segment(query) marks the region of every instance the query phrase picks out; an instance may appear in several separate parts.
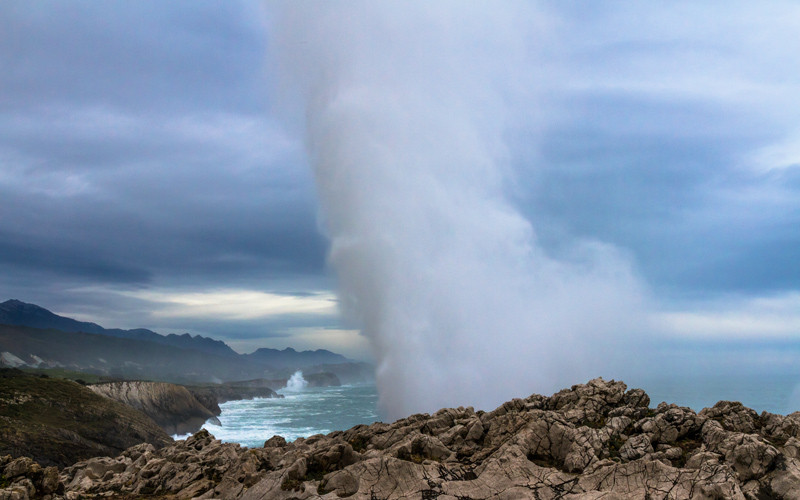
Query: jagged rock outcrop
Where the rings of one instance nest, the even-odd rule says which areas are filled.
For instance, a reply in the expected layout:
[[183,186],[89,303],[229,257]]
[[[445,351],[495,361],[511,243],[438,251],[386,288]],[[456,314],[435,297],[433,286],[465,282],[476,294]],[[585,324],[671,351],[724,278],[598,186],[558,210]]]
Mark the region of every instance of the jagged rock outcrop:
[[199,430],[207,420],[216,418],[215,414],[208,408],[198,401],[187,388],[179,385],[161,382],[131,381],[121,381],[108,383],[94,384],[87,387],[95,393],[126,404],[140,411],[151,418],[169,434],[185,434]]
[[[759,415],[738,403],[722,402],[697,414],[691,409],[663,403],[650,410],[648,396],[639,389],[627,390],[625,383],[596,379],[547,397],[537,395],[510,401],[488,413],[467,408],[443,409],[432,415],[419,414],[388,424],[360,425],[348,430],[287,442],[277,435],[266,441],[263,448],[249,449],[219,441],[205,431],[160,450],[145,444],[130,448],[117,458],[93,458],[62,470],[58,480],[66,498],[102,496],[135,496],[187,498],[304,499],[314,498],[475,500],[480,499],[800,499],[800,413],[783,416],[766,413]],[[36,475],[16,474],[9,488],[36,488]]]

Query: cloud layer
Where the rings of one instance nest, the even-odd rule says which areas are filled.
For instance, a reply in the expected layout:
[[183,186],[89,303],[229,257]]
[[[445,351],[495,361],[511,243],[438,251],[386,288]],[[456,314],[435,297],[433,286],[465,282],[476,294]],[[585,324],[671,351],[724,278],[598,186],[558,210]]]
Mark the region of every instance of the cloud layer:
[[516,21],[532,13],[523,5],[462,7],[453,15],[456,4],[387,6],[366,3],[291,8],[285,18],[285,37],[277,40],[290,64],[295,63],[300,87],[308,88],[309,147],[331,245],[330,259],[339,277],[339,292],[345,311],[361,326],[374,348],[382,410],[387,419],[464,403],[487,409],[527,390],[547,392],[608,367],[613,347],[622,344],[641,323],[642,290],[626,259],[614,247],[595,241],[571,241],[568,253],[549,257],[537,243],[534,227],[507,201],[506,188],[513,178],[506,157],[503,138],[506,99],[515,95],[506,82],[520,81],[526,70],[523,40],[530,33]]
[[[419,156],[437,144],[421,146],[408,123],[422,131],[441,127],[465,146],[461,154],[480,154],[502,168],[495,178],[475,167],[475,182],[459,180],[464,199],[483,189],[504,194],[503,212],[521,215],[515,224],[532,227],[537,251],[554,261],[584,258],[609,249],[653,294],[655,311],[644,335],[757,339],[776,330],[787,343],[796,339],[795,318],[753,306],[764,301],[791,302],[800,288],[800,129],[799,14],[795,2],[752,2],[641,4],[556,1],[516,3],[522,14],[509,17],[507,8],[489,9],[479,21],[467,7],[409,6],[421,15],[417,22],[400,6],[384,22],[363,12],[350,21],[349,52],[321,43],[339,32],[337,6],[322,8],[307,32],[310,65],[293,60],[294,80],[289,80],[273,37],[301,20],[280,21],[280,4],[260,5],[249,1],[104,3],[11,1],[0,8],[0,293],[105,324],[209,334],[237,342],[246,350],[277,340],[290,345],[293,332],[349,330],[336,316],[284,315],[244,320],[153,316],[165,304],[141,298],[217,292],[294,295],[334,289],[324,264],[329,245],[318,226],[336,234],[330,213],[318,224],[317,196],[304,147],[299,97],[314,89],[291,87],[319,71],[362,84],[341,107],[383,115],[437,118],[445,107],[455,113],[418,126],[403,119],[385,135],[403,130]],[[448,171],[413,182],[427,186],[422,199],[448,200],[437,191]],[[456,199],[446,213],[482,220]],[[453,235],[439,239],[441,246],[466,246],[453,225]],[[428,102],[415,91],[433,88],[437,99]],[[710,348],[690,343],[683,358]],[[399,96],[392,108],[377,87]],[[474,124],[454,129],[449,119]],[[413,180],[400,176],[401,193]]]

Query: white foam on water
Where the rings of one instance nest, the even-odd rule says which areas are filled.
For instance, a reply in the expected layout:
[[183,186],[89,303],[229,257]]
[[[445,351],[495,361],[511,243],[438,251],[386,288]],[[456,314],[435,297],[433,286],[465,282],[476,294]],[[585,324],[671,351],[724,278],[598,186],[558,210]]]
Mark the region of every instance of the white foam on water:
[[[338,430],[344,430],[360,423],[371,423],[377,420],[376,404],[377,398],[374,387],[352,386],[328,388],[307,388],[301,392],[289,392],[282,398],[259,398],[251,400],[230,401],[219,405],[222,411],[218,419],[221,426],[209,421],[202,427],[223,442],[234,442],[249,447],[262,447],[265,441],[275,435],[279,435],[289,441],[318,434],[325,434]],[[173,439],[186,439],[190,435],[174,435]]]
[[296,392],[303,391],[307,387],[308,383],[303,376],[302,371],[298,370],[293,374],[287,382],[287,385],[281,390],[284,391]]

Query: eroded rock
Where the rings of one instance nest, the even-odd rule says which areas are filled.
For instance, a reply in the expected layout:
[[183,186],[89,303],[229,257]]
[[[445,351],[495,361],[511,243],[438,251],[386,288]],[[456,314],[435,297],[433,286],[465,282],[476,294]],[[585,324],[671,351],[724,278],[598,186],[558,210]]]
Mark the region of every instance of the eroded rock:
[[646,408],[650,398],[640,389],[627,390],[625,383],[598,379],[561,391],[549,398],[537,395],[505,403],[492,412],[476,412],[471,408],[443,409],[432,415],[419,414],[388,424],[360,425],[348,430],[288,442],[277,435],[266,441],[263,448],[249,449],[221,442],[205,431],[161,449],[144,444],[127,449],[119,458],[92,458],[62,470],[60,477],[30,461],[0,457],[0,467],[15,474],[13,484],[0,491],[0,499],[47,494],[54,498],[126,497],[284,499],[490,499],[691,499],[800,498],[800,443],[796,416],[759,415],[737,403],[722,402],[697,414],[691,409],[663,403],[654,409]]

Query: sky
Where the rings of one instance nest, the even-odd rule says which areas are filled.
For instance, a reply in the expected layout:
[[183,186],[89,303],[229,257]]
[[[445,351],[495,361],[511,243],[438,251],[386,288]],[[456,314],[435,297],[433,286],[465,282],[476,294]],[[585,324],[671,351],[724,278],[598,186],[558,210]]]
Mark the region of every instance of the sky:
[[[286,28],[275,4],[247,1],[37,2],[11,1],[0,6],[0,300],[14,298],[108,327],[146,327],[162,333],[187,332],[220,338],[242,353],[261,347],[327,348],[358,359],[370,358],[369,341],[339,311],[336,276],[326,258],[331,246],[307,149],[303,102],[285,75],[286,53],[275,33]],[[648,327],[667,356],[683,360],[686,352],[715,352],[733,366],[744,360],[791,368],[800,348],[800,90],[800,8],[793,2],[550,2],[531,2],[521,22],[514,60],[496,55],[515,70],[504,71],[505,115],[488,117],[503,123],[503,156],[510,172],[504,188],[509,203],[530,222],[540,246],[549,255],[563,255],[575,240],[601,242],[625,257],[648,298]],[[462,50],[497,50],[489,39]],[[410,29],[399,40],[414,40]]]

